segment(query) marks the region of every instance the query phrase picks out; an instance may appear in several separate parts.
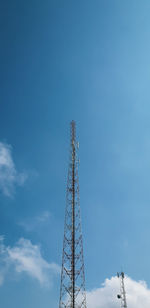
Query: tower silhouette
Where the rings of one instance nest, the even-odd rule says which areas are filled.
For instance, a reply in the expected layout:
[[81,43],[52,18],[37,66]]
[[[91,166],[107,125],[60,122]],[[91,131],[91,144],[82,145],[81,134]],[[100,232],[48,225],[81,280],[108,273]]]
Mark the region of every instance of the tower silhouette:
[[127,308],[126,293],[125,291],[124,278],[125,277],[124,272],[120,272],[122,273],[117,273],[118,278],[120,278],[120,294],[117,295],[118,299],[122,300],[121,301],[121,308]]
[[69,163],[67,184],[66,201],[65,221],[64,232],[63,250],[62,263],[61,280],[60,295],[59,308],[86,308],[85,278],[84,271],[83,248],[80,211],[79,188],[78,170],[78,166],[79,162],[77,154],[78,148],[78,144],[76,141],[76,126],[73,120],[70,125],[70,148]]

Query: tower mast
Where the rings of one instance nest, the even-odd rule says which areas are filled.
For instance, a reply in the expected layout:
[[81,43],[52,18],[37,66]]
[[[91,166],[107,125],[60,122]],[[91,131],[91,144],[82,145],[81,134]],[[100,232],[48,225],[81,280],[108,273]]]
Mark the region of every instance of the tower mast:
[[62,263],[61,280],[60,295],[59,308],[86,308],[86,303],[85,282],[84,271],[83,248],[82,236],[81,223],[80,212],[79,191],[78,168],[78,158],[77,156],[78,144],[76,141],[76,130],[75,123],[73,120],[70,125],[70,152],[68,174],[67,187],[66,200],[65,223],[64,231],[63,252]]
[[122,273],[117,273],[118,278],[120,278],[120,294],[117,295],[118,299],[121,299],[121,308],[127,308],[126,293],[125,291],[124,278],[125,277],[124,272],[120,272]]

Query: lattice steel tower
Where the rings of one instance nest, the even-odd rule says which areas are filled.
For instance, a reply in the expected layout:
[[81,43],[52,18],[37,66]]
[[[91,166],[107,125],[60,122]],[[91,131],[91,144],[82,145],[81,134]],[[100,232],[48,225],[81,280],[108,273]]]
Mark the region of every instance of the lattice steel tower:
[[120,278],[120,294],[117,295],[118,299],[121,299],[121,308],[127,308],[126,294],[125,290],[124,279],[124,272],[120,272],[122,273],[117,273],[118,278]]
[[79,190],[78,169],[78,165],[79,161],[77,156],[78,144],[76,141],[76,132],[75,123],[76,122],[72,121],[70,126],[71,130],[70,137],[70,151],[69,164],[67,186],[66,201],[65,224],[64,231],[63,252],[62,263],[61,282],[60,295],[59,308],[86,308],[85,278],[84,273],[83,247],[81,225],[80,213]]

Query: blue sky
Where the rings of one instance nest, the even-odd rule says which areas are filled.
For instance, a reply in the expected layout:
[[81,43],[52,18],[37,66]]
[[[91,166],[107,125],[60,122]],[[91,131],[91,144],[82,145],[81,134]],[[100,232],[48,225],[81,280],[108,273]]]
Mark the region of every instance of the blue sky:
[[[0,82],[1,86],[0,121],[0,218],[1,249],[0,264],[0,297],[3,308],[29,308],[58,307],[60,277],[65,205],[65,196],[69,148],[69,124],[72,119],[76,120],[80,146],[80,191],[86,282],[87,291],[99,288],[106,278],[114,277],[122,269],[135,281],[144,280],[150,288],[150,273],[149,266],[150,244],[149,238],[150,230],[150,106],[150,38],[150,2],[135,0],[122,1],[118,0],[46,1],[19,1],[0,0],[1,40],[0,58],[1,64]],[[93,304],[92,308],[102,307]]]

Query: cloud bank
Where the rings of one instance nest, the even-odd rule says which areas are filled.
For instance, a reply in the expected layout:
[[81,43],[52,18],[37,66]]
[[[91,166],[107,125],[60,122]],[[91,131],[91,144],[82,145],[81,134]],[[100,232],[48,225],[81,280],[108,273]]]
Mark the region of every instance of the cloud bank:
[[5,143],[0,142],[0,189],[3,194],[9,197],[12,197],[14,193],[15,189],[15,186],[19,185],[19,186],[23,185],[27,178],[27,174],[23,173],[18,173],[15,166],[14,162],[12,158],[12,150],[11,146]]
[[60,268],[57,264],[53,263],[49,263],[43,258],[41,254],[41,250],[39,245],[33,245],[30,240],[22,238],[18,241],[14,247],[5,246],[3,242],[3,237],[1,237],[0,248],[0,264],[1,268],[0,273],[0,286],[4,281],[4,279],[10,269],[13,269],[14,273],[19,275],[24,273],[30,277],[38,281],[41,286],[45,286],[47,287],[51,286],[52,282],[53,275],[60,273]]
[[[100,288],[95,289],[91,291],[87,292],[87,304],[88,308],[119,308],[120,306],[120,301],[117,297],[117,294],[120,293],[120,283],[118,277],[113,277],[110,279],[106,279],[105,281]],[[125,277],[125,285],[127,301],[127,306],[131,308],[149,308],[150,306],[150,289],[149,289],[144,281],[138,281],[138,282],[134,280],[129,277]]]
[[[39,283],[43,287],[51,287],[53,283],[54,276],[58,277],[58,274],[60,277],[60,266],[55,263],[50,263],[46,261],[43,257],[41,253],[41,249],[39,245],[34,245],[29,239],[20,238],[18,242],[12,247],[4,245],[4,237],[0,235],[0,286],[2,286],[4,282],[10,271],[11,271],[11,275],[16,275],[21,277],[21,275],[25,274],[31,279],[33,279]],[[87,292],[87,304],[88,308],[120,308],[120,300],[116,297],[120,292],[120,282],[117,276],[105,280],[105,281],[100,288],[96,288]],[[142,281],[135,281],[129,277],[125,277],[125,287],[126,291],[127,303],[128,307],[133,308],[150,308],[150,290],[147,286],[146,282]]]

